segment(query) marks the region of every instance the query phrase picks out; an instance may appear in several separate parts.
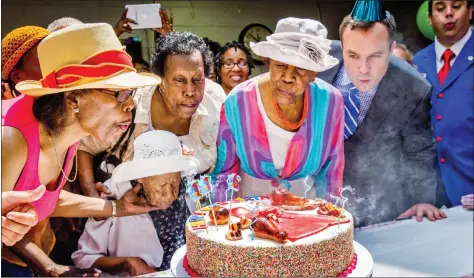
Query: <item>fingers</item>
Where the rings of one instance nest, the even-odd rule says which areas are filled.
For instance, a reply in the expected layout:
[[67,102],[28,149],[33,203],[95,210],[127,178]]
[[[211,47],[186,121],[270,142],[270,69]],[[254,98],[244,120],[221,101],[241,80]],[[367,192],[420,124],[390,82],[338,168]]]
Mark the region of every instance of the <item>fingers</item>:
[[414,212],[413,208],[411,208],[409,209],[403,213],[398,216],[397,219],[403,218],[407,218],[412,216],[414,215],[413,210]]
[[162,23],[166,23],[168,20],[168,16],[166,10],[160,8],[159,13],[162,20]]
[[91,268],[87,269],[81,269],[80,271],[83,273],[98,274],[102,273],[102,271],[96,268]]
[[3,85],[2,90],[3,88],[2,95],[7,99],[9,99],[14,98],[13,94],[11,90],[8,82],[2,82],[2,87]]
[[124,19],[126,19],[127,11],[128,13],[128,8],[126,8],[123,12],[121,16],[122,21]]
[[108,218],[101,217],[97,217],[93,219],[96,221],[102,221]]
[[129,18],[125,18],[124,21],[127,23],[139,24],[134,20]]
[[429,209],[427,209],[426,212],[427,218],[431,221],[436,221],[436,219],[434,215],[434,211]]
[[121,23],[121,29],[123,32],[132,33],[133,33],[133,29],[131,27],[128,23]]
[[140,183],[137,183],[131,190],[133,193],[138,194],[138,193],[140,190],[142,186]]
[[46,190],[46,187],[43,185],[41,185],[36,188],[37,189],[26,191],[18,191],[19,193],[22,192],[26,192],[26,195],[28,196],[19,196],[16,198],[21,199],[21,197],[24,197],[23,201],[25,202],[23,203],[30,203],[38,200],[42,197]]
[[31,226],[29,225],[22,224],[2,216],[2,230],[5,229],[9,230],[14,233],[17,233],[23,235],[27,233],[30,230]]
[[96,182],[98,183],[95,183],[95,186],[97,191],[99,195],[102,193],[104,193],[108,195],[111,194],[111,193],[107,186],[100,182]]
[[17,242],[24,237],[24,234],[22,233],[18,233],[6,228],[3,228],[2,226],[2,235],[5,236],[15,242],[13,244]]
[[13,239],[12,239],[5,234],[4,233],[2,229],[2,243],[6,245],[7,246],[12,246],[18,241]]
[[1,231],[2,237],[2,242],[4,242],[7,246],[11,246],[23,238],[24,234],[28,232],[31,227],[29,226],[24,225],[16,223],[10,220],[3,216],[2,217],[2,227]]
[[416,210],[416,218],[418,222],[421,222],[424,214],[424,210],[423,207],[419,206]]
[[433,212],[435,220],[441,220],[447,217],[445,213],[442,211],[438,209],[434,208]]
[[433,213],[434,214],[434,218],[437,220],[444,218],[441,216],[441,211],[436,209]]
[[46,189],[44,185],[41,185],[36,188],[37,189],[25,191],[10,191],[2,193],[2,214],[9,212],[13,208],[21,204],[30,203],[39,200],[43,195]]
[[[37,223],[37,214],[35,210],[28,212],[10,212],[6,215],[7,219],[8,219],[14,222],[31,227],[36,225]],[[2,225],[3,227],[3,222]]]

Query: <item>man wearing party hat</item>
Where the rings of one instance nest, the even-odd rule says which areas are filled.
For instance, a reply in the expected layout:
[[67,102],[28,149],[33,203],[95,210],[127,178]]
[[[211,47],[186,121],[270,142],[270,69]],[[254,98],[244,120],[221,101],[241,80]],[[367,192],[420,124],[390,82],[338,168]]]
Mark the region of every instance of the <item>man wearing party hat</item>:
[[345,17],[340,26],[340,41],[333,41],[330,54],[342,61],[338,66],[319,74],[319,78],[331,83],[340,90],[343,95],[345,104],[345,154],[344,185],[349,185],[355,189],[355,196],[348,196],[350,200],[345,207],[354,214],[357,227],[393,220],[398,217],[408,217],[416,215],[420,221],[423,214],[431,220],[441,219],[446,216],[433,206],[436,194],[435,143],[432,134],[429,118],[431,87],[428,82],[409,65],[398,58],[390,56],[396,44],[393,37],[396,29],[393,17],[384,9],[381,1],[361,1],[357,1],[351,14]]
[[473,95],[474,57],[473,32],[469,25],[473,12],[473,6],[472,1],[431,1],[428,8],[429,18],[436,35],[435,42],[416,54],[414,58],[414,62],[418,70],[424,74],[433,87],[431,118],[434,134],[438,142],[437,147],[438,161],[442,180],[446,188],[447,198],[446,202],[448,206],[453,205],[460,205],[462,196],[473,193],[474,177],[474,150],[473,146],[474,136]]

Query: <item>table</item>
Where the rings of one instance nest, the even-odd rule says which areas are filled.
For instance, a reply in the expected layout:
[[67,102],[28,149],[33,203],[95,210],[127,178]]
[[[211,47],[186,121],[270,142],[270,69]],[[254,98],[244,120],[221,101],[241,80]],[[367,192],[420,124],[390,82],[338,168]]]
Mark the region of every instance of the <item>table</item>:
[[[368,249],[374,260],[373,277],[453,277],[472,276],[473,270],[473,240],[474,212],[466,210],[460,206],[443,210],[449,218],[440,221],[432,222],[426,219],[419,223],[414,219],[389,222],[361,228],[355,230],[354,239]],[[168,271],[144,275],[150,277],[164,277],[173,275]]]
[[459,207],[443,210],[449,218],[440,221],[432,222],[425,218],[421,223],[413,219],[385,223],[357,229],[354,234],[354,239],[367,248],[372,255],[374,260],[373,277],[412,277],[419,276],[432,277],[449,276],[453,277],[472,276],[474,264],[473,253],[473,240],[474,212]]

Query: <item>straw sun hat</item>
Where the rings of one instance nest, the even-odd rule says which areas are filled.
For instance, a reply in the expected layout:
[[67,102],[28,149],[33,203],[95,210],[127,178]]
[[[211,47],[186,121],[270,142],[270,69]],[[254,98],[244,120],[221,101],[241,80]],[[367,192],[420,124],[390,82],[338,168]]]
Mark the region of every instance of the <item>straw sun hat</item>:
[[137,73],[133,66],[131,57],[125,52],[111,25],[104,23],[95,23],[93,24],[75,24],[53,33],[46,37],[38,46],[38,56],[43,78],[39,81],[23,81],[17,84],[16,90],[26,95],[39,96],[79,89],[104,88],[115,89],[122,89],[156,85],[160,83],[160,77],[147,73]]
[[338,64],[338,60],[328,54],[330,49],[331,41],[327,39],[327,29],[319,22],[314,20],[289,17],[278,21],[274,35],[267,36],[266,41],[255,43],[251,42],[250,47],[255,54],[291,65],[317,72],[324,71]]

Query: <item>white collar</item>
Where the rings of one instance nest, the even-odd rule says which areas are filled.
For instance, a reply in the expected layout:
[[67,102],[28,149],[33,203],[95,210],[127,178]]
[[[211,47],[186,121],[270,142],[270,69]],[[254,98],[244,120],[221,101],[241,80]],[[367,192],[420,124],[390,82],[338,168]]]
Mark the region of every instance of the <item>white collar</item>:
[[[457,58],[466,43],[469,39],[472,33],[472,32],[471,28],[469,28],[465,35],[457,42],[450,47],[450,48],[456,56]],[[435,51],[437,60],[440,61],[442,60],[442,56],[444,52],[447,48],[440,43],[436,36],[435,41]]]

